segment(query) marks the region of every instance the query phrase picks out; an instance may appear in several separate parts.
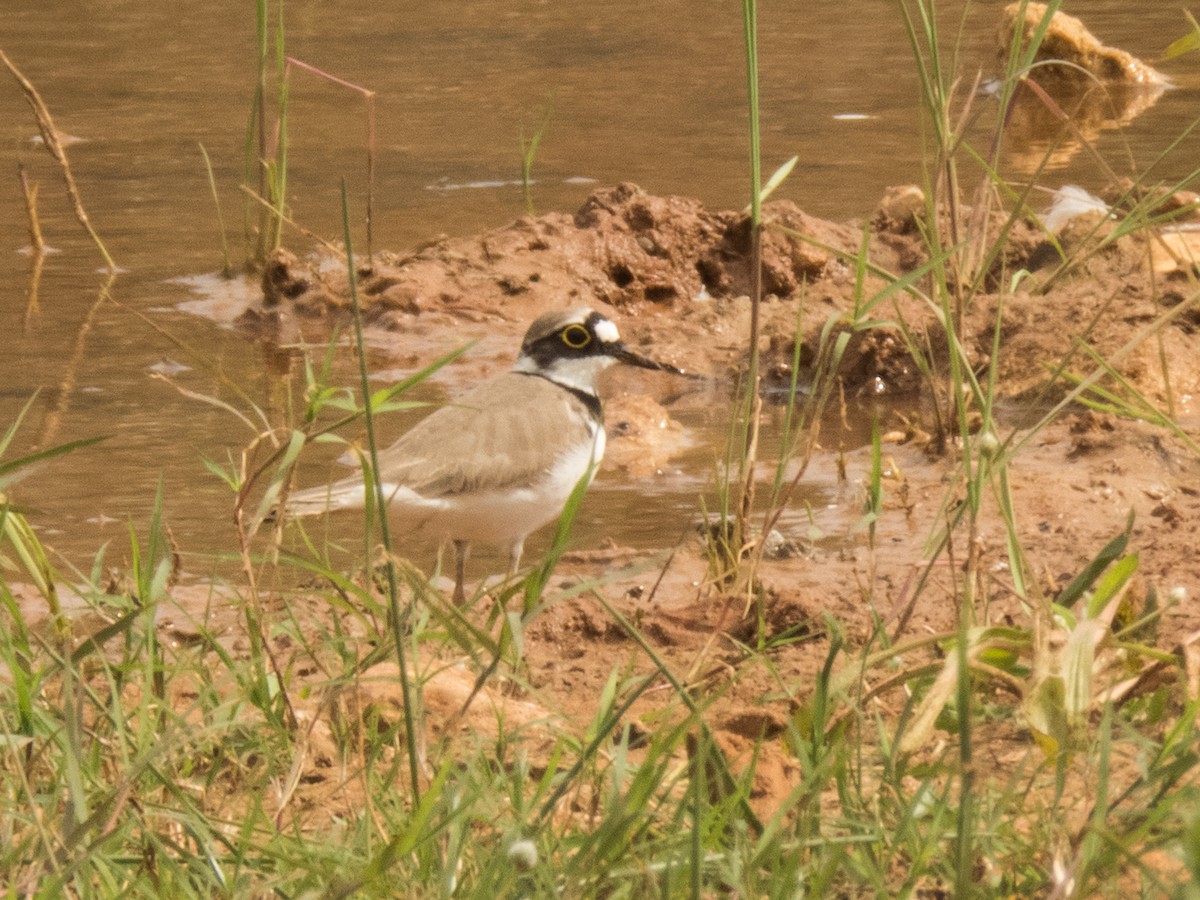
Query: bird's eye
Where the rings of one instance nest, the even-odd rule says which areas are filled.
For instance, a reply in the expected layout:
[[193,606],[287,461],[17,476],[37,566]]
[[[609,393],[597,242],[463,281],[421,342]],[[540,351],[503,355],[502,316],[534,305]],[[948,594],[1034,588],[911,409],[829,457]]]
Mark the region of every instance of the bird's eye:
[[566,326],[561,333],[561,340],[569,347],[576,350],[582,349],[588,345],[592,339],[591,334],[585,326],[576,323]]

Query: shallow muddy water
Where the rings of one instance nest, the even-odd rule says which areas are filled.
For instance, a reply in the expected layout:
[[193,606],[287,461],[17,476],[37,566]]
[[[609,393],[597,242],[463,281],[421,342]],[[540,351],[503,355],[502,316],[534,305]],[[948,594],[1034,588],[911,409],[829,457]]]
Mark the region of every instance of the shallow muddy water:
[[[277,354],[223,322],[210,306],[221,255],[217,221],[198,144],[211,154],[233,255],[241,260],[241,148],[253,84],[253,4],[223,0],[202,4],[9,0],[0,46],[37,86],[63,132],[80,139],[68,148],[83,202],[122,272],[106,287],[100,259],[74,223],[57,173],[34,142],[35,124],[14,83],[0,78],[0,120],[9,124],[0,151],[0,281],[1,289],[0,426],[7,427],[27,402],[32,407],[9,454],[99,434],[108,441],[32,470],[12,492],[49,544],[82,567],[106,541],[114,562],[125,558],[129,522],[142,529],[161,477],[168,520],[190,571],[203,575],[214,552],[231,548],[230,495],[201,460],[226,463],[253,435],[230,414],[186,396],[155,376],[165,374],[186,390],[238,404],[234,385],[263,408],[275,409],[290,388],[277,373]],[[629,180],[654,193],[692,195],[715,207],[741,208],[747,191],[741,19],[735,4],[676,2],[559,4],[545,2],[413,4],[403,15],[367,17],[360,6],[297,1],[287,4],[288,53],[377,92],[378,163],[374,238],[376,247],[403,249],[440,233],[467,234],[504,224],[522,213],[519,140],[549,122],[534,163],[536,210],[574,210],[594,187]],[[801,162],[779,193],[814,214],[840,220],[868,216],[887,185],[920,180],[921,132],[915,71],[897,6],[872,0],[836,4],[764,4],[760,23],[763,147],[767,171],[797,153]],[[340,235],[339,182],[345,176],[359,219],[364,201],[365,124],[360,99],[302,74],[292,82],[290,200],[294,218],[322,236]],[[672,475],[647,486],[612,477],[597,482],[582,518],[577,544],[594,546],[604,536],[641,546],[674,542],[681,516],[694,514],[720,446],[722,423],[686,406],[680,414],[696,442]],[[1147,164],[1184,130],[1198,110],[1194,57],[1162,65],[1178,85],[1126,129],[1099,134],[1096,146],[1119,174]],[[1187,25],[1175,6],[1103,1],[1079,10],[1097,36],[1152,61]],[[20,160],[40,187],[39,212],[46,239],[55,249],[39,272],[36,309],[28,309],[32,266],[15,165]],[[965,72],[994,72],[992,37],[999,3],[968,7],[959,51]],[[1045,180],[1100,188],[1104,176],[1085,153]],[[1197,143],[1189,139],[1156,169],[1163,180],[1179,178],[1195,163]],[[814,472],[810,507],[838,503],[855,515],[828,472]],[[370,362],[394,371],[413,348],[378,349]],[[960,6],[945,5],[947,28],[957,27]],[[348,355],[337,377],[353,384]],[[503,357],[510,348],[483,346],[480,351]]]

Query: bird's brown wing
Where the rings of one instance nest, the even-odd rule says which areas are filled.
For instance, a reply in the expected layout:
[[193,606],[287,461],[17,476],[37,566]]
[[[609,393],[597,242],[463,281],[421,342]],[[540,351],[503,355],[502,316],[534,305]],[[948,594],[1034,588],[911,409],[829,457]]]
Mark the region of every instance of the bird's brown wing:
[[591,439],[590,416],[584,403],[569,391],[539,376],[509,372],[475,387],[429,415],[379,454],[382,481],[409,488],[424,497],[450,496],[462,493],[529,486],[544,474],[563,453]]

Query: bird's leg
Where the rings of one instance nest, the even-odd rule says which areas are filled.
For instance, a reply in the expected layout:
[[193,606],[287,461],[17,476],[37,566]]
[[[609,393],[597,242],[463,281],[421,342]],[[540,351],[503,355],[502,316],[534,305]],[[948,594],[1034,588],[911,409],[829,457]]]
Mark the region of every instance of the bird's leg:
[[460,606],[464,605],[466,600],[464,587],[465,579],[465,569],[469,548],[468,542],[454,539],[455,557],[455,585],[452,599],[455,605]]
[[510,580],[514,579],[518,571],[523,550],[524,537],[522,537],[513,544],[510,549],[510,563],[508,573],[508,577]]

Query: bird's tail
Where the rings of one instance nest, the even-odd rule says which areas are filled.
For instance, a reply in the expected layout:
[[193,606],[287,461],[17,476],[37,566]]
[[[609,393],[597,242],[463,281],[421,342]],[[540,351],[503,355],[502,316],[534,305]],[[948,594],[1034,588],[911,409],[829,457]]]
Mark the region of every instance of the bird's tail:
[[350,478],[330,484],[294,492],[287,499],[283,508],[284,517],[289,518],[316,515],[335,510],[346,509],[359,509],[364,507],[364,486],[361,478]]

